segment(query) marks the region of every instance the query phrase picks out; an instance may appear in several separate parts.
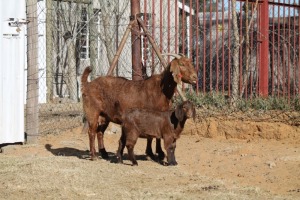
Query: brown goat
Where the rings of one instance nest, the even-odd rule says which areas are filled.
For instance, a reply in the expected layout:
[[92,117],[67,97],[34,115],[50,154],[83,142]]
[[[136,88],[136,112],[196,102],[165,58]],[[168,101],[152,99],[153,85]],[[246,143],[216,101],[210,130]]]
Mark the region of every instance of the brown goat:
[[177,165],[175,157],[176,140],[180,137],[180,135],[183,130],[185,123],[188,118],[193,118],[195,121],[195,108],[193,104],[189,101],[184,101],[183,103],[177,106],[175,110],[162,112],[144,109],[131,109],[125,112],[125,113],[122,117],[122,133],[121,137],[119,141],[119,147],[117,153],[118,162],[122,164],[122,156],[125,145],[127,147],[129,159],[132,161],[132,165],[136,165],[138,164],[135,158],[134,151],[134,147],[138,138],[138,137],[153,138],[163,138],[165,150],[167,151],[167,157],[168,165]]
[[[160,111],[165,111],[169,110],[172,98],[176,89],[177,84],[181,82],[192,84],[196,83],[197,74],[190,59],[183,56],[179,56],[171,61],[166,69],[160,74],[152,76],[146,80],[134,81],[119,77],[113,77],[109,76],[103,77],[99,77],[90,82],[86,81],[91,70],[88,66],[82,76],[82,86],[83,108],[89,127],[89,137],[90,149],[92,160],[96,159],[95,152],[95,138],[97,134],[99,152],[103,158],[108,158],[108,155],[104,147],[103,138],[103,134],[110,122],[121,124],[120,120],[112,117],[116,115],[114,102],[118,101],[122,112],[132,108],[143,108]],[[153,156],[151,145],[152,139],[147,140],[146,155]],[[165,157],[160,145],[160,139],[157,142],[156,150],[160,157]],[[99,115],[103,121],[99,123],[98,119]]]

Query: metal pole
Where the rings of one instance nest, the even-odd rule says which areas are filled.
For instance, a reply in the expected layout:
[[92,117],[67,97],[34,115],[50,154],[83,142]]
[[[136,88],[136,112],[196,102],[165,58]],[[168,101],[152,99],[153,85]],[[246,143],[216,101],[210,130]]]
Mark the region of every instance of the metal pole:
[[27,91],[26,114],[26,124],[27,142],[32,144],[37,143],[38,133],[39,120],[38,115],[38,86],[39,82],[38,71],[38,35],[37,12],[37,0],[27,0],[26,3],[27,11],[26,15],[29,22],[27,26]]
[[261,25],[260,29],[261,35],[261,52],[260,56],[259,75],[259,92],[260,96],[265,97],[269,96],[268,95],[268,73],[269,61],[268,59],[269,49],[269,5],[268,0],[263,0],[260,11],[260,15],[261,21],[260,25]]
[[[141,65],[141,47],[140,30],[139,26],[136,20],[133,20],[136,22],[133,24],[132,33],[131,31],[132,50],[132,80],[140,80],[144,79],[141,77],[143,77]],[[138,13],[139,14],[140,12],[140,0],[131,0],[131,17],[135,19]]]

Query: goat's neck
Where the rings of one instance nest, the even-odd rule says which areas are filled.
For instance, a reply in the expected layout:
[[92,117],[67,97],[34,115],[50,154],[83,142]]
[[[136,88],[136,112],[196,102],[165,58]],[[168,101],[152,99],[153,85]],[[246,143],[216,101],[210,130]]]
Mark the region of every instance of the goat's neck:
[[175,89],[177,84],[174,80],[172,73],[170,71],[170,66],[168,66],[168,68],[164,71],[162,75],[162,79],[161,84],[162,90],[165,96],[170,100],[173,96],[175,92]]
[[172,123],[174,128],[174,132],[176,136],[176,138],[178,138],[180,134],[183,130],[185,123],[187,119],[185,116],[184,119],[180,121],[175,115],[175,111],[174,111],[172,112],[171,113],[171,117],[170,115],[171,123]]

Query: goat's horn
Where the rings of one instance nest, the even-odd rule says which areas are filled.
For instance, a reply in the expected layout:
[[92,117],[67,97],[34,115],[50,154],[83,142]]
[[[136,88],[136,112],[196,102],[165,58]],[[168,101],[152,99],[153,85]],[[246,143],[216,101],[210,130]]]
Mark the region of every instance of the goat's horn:
[[176,58],[179,59],[183,56],[175,53],[165,53],[161,55],[169,56],[167,55],[172,56]]

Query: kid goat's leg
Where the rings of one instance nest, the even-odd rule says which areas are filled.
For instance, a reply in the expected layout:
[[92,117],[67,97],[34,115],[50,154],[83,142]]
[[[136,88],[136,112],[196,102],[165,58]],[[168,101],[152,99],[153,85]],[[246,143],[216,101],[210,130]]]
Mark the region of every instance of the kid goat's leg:
[[165,148],[167,152],[167,157],[168,165],[174,166],[172,165],[177,165],[177,163],[175,157],[176,140],[174,138],[170,137],[166,138],[165,137],[164,142]]

